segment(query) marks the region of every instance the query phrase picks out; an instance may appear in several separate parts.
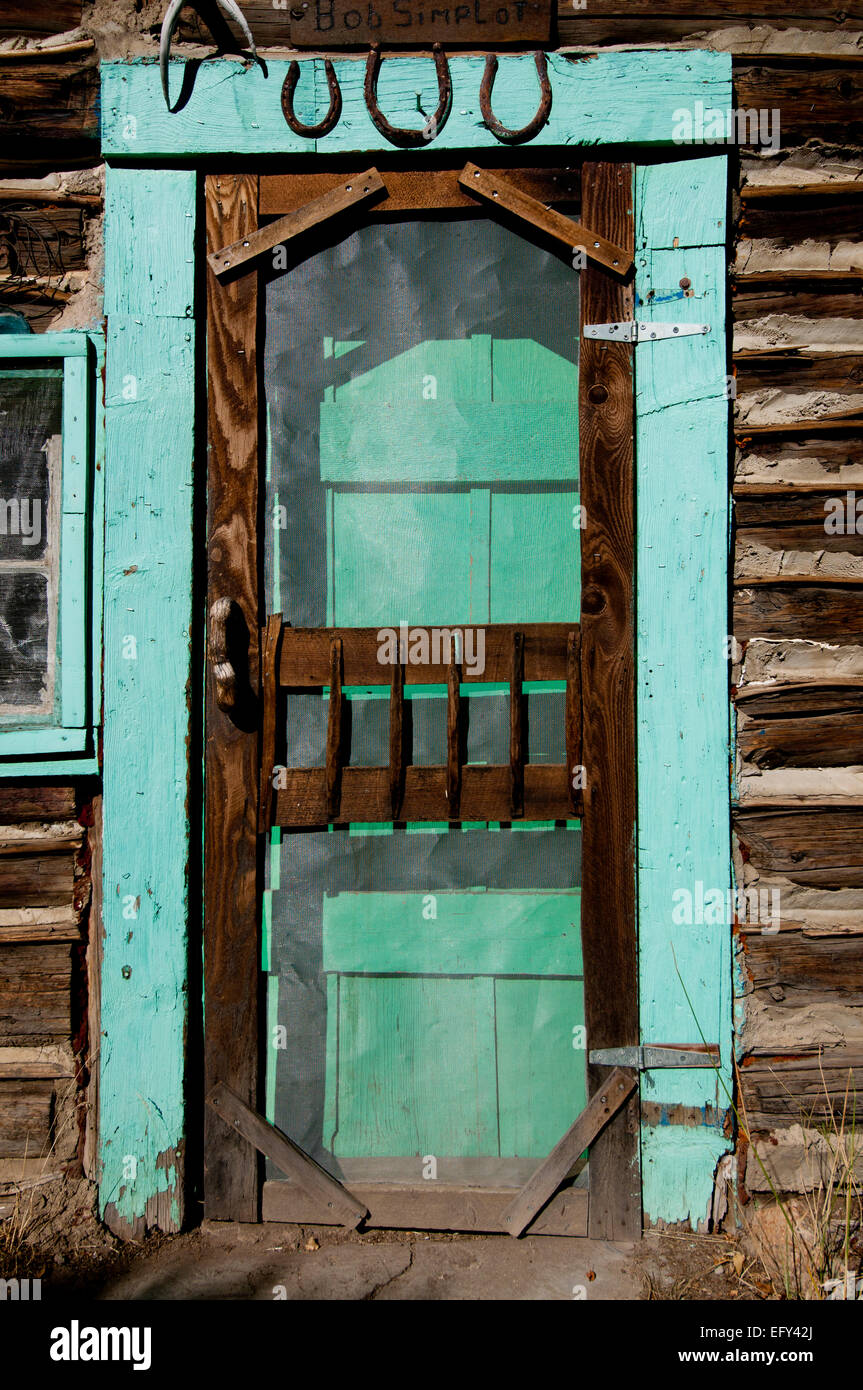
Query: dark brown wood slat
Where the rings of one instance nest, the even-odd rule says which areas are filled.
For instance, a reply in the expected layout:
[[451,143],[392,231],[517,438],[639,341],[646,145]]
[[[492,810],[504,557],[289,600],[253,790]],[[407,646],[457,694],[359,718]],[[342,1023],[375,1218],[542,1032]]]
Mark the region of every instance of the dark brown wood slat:
[[734,357],[738,394],[769,388],[791,391],[820,389],[842,391],[856,391],[863,385],[863,355],[843,352],[825,353],[793,348],[785,351],[755,352],[737,352]]
[[447,694],[447,785],[446,792],[449,819],[455,821],[459,820],[459,813],[461,793],[461,770],[460,683],[459,669],[454,658],[449,666]]
[[[350,1186],[353,1196],[368,1207],[369,1213],[364,1224],[370,1228],[501,1233],[501,1214],[512,1200],[512,1189],[428,1183],[416,1184],[354,1183]],[[567,1187],[555,1195],[528,1229],[527,1234],[584,1237],[587,1233],[588,1193],[585,1188]],[[319,1215],[319,1205],[308,1198],[295,1183],[283,1181],[264,1183],[263,1196],[263,1220],[307,1224],[325,1224],[327,1220]]]
[[502,1218],[504,1228],[514,1237],[521,1235],[556,1190],[583,1152],[590,1147],[607,1124],[619,1111],[638,1086],[637,1072],[616,1068],[592,1098],[573,1124],[538,1168],[504,1212]]
[[[586,778],[583,827],[582,932],[585,978],[585,1019],[589,1048],[635,1045],[639,1042],[637,981],[634,828],[636,821],[635,766],[633,587],[634,559],[633,346],[582,338],[579,373],[579,416],[581,495],[588,524],[582,534],[581,666],[583,701],[583,743]],[[590,1236],[597,1239],[636,1240],[641,1230],[638,1099],[631,1099],[597,1139],[591,1169]],[[634,245],[631,165],[587,163],[582,172],[583,221],[629,249]],[[581,324],[626,321],[633,317],[633,290],[591,264],[581,275]],[[593,1096],[608,1076],[608,1068],[588,1066],[588,1095]]]
[[207,1104],[236,1132],[300,1186],[326,1219],[326,1214],[348,1229],[354,1229],[367,1213],[367,1208],[316,1163],[295,1143],[242,1102],[229,1088],[222,1084],[214,1087],[207,1097]]
[[[459,210],[463,214],[486,217],[486,211],[458,182],[462,167],[445,169],[424,166],[422,170],[390,168],[388,155],[379,156],[377,167],[386,185],[386,197],[364,209],[364,219],[370,222],[381,221],[400,213],[447,209]],[[310,172],[299,169],[295,172],[261,176],[260,215],[282,214],[296,210],[337,186],[350,169]],[[576,168],[542,168],[541,164],[534,168],[507,169],[507,178],[524,193],[546,204],[571,207],[577,204],[580,197],[580,171]],[[496,158],[496,150],[483,153],[484,161],[491,163]],[[537,161],[542,161],[542,150],[536,150]]]
[[[338,823],[392,821],[389,767],[371,768],[345,766],[342,770]],[[462,766],[461,777],[460,819],[471,821],[508,821],[510,817],[511,771],[509,766]],[[285,787],[277,792],[274,823],[283,826],[318,826],[327,824],[326,775],[323,768],[288,770],[285,775]],[[571,817],[567,772],[565,766],[526,764],[524,771],[524,815],[529,820],[562,820]],[[405,769],[405,787],[400,819],[408,821],[448,821],[447,768],[410,765]]]
[[[818,529],[827,540],[824,524],[837,497],[846,503],[849,491],[863,502],[863,485],[858,489],[838,481],[830,485],[791,484],[769,489],[761,485],[736,485],[734,489],[734,515],[739,531],[771,527],[782,533],[786,526],[793,535],[791,528],[809,527],[814,531]],[[852,516],[856,509],[852,504]]]
[[581,815],[583,808],[583,790],[576,787],[576,780],[580,778],[582,767],[582,713],[580,632],[576,629],[568,633],[567,650],[566,697],[565,712],[565,738],[567,754],[567,768],[569,783],[570,805],[574,815]]
[[393,822],[400,820],[404,789],[405,750],[404,743],[404,669],[399,661],[392,668],[392,676],[390,698],[389,749],[389,781],[391,813]]
[[775,60],[770,64],[735,69],[733,86],[735,105],[738,109],[778,109],[781,113],[781,139],[786,146],[790,136],[801,135],[807,139],[815,129],[823,139],[835,135],[846,141],[854,141],[863,130],[861,115],[863,111],[863,74],[857,66],[820,62],[807,67],[796,63],[780,68]]
[[582,248],[589,261],[597,263],[621,276],[626,275],[632,264],[632,251],[603,235],[585,219],[585,226],[548,208],[538,200],[526,195],[504,176],[469,162],[465,167],[458,182],[491,210],[501,210],[569,249]]
[[747,861],[760,871],[780,874],[799,884],[830,888],[863,887],[863,805],[817,805],[807,802],[799,805],[776,807],[747,806],[735,808],[734,826]]
[[251,267],[254,261],[279,245],[287,244],[325,223],[345,218],[347,214],[361,215],[364,208],[384,195],[385,187],[376,169],[372,168],[339,181],[338,185],[308,204],[209,254],[207,260],[211,270],[221,278]]
[[[319,688],[328,684],[330,677],[330,651],[333,637],[341,638],[343,651],[343,680],[345,685],[390,685],[393,665],[378,662],[380,628],[311,629],[284,628],[279,669],[280,685],[290,688]],[[518,629],[524,636],[524,679],[530,681],[564,680],[566,676],[567,641],[574,624],[521,624]],[[511,671],[512,633],[516,630],[514,625],[485,625],[485,664],[481,672],[462,665],[461,682],[509,682]],[[447,684],[452,644],[444,639],[439,643],[444,659],[440,664],[405,665],[404,678],[407,684]],[[426,628],[429,633],[463,631],[464,625],[454,625],[450,628]]]
[[342,639],[337,637],[332,640],[331,650],[325,772],[327,816],[328,821],[336,820],[338,816],[342,768],[342,752],[344,733],[343,718],[342,663]]
[[[816,239],[858,237],[863,218],[863,205],[860,200],[863,195],[863,185],[858,185],[853,195],[846,192],[843,197],[827,197],[823,194],[807,195],[778,196],[764,202],[752,203],[747,200],[747,189],[741,190],[741,199],[745,202],[739,222],[739,231],[743,236],[778,239],[787,243]],[[813,115],[813,125],[817,127],[817,116]]]
[[863,587],[846,582],[826,584],[823,579],[794,584],[784,579],[760,584],[752,580],[741,580],[734,596],[734,634],[740,641],[756,637],[783,637],[822,640],[842,637],[848,644],[863,639]]
[[53,0],[50,5],[27,3],[23,0],[4,0],[0,15],[0,37],[38,37],[46,35],[63,34],[80,26],[82,14],[82,0]]
[[863,283],[850,277],[829,284],[803,280],[784,281],[778,276],[760,288],[743,288],[740,281],[731,301],[735,321],[754,319],[771,314],[790,314],[811,317],[839,317],[855,319],[863,317]]
[[261,776],[259,798],[259,831],[269,831],[272,821],[273,795],[273,774],[275,759],[277,719],[277,708],[279,696],[278,681],[278,669],[279,649],[283,625],[282,614],[269,616],[264,635],[261,679],[262,690]]
[[69,944],[58,943],[0,945],[0,1037],[32,1037],[69,1035],[71,1010],[72,949]]
[[793,1003],[796,990],[815,991],[823,997],[840,998],[844,1004],[863,1005],[863,940],[858,937],[807,938],[798,932],[789,931],[773,935],[754,934],[743,937],[744,967],[756,989],[772,989],[774,1001],[777,987],[783,991],[789,1003]]
[[[207,612],[218,598],[229,597],[239,606],[249,635],[246,707],[238,723],[217,707],[213,673],[208,667],[206,689],[205,865],[204,962],[205,996],[205,1094],[222,1081],[253,1109],[257,1105],[258,1009],[259,988],[257,835],[260,760],[258,720],[260,603],[258,593],[257,276],[249,275],[223,286],[211,274],[208,278],[208,331],[207,340],[209,451],[207,500],[208,572]],[[213,1219],[254,1221],[258,1213],[258,1160],[254,1151],[207,1107],[204,1113],[204,1195],[206,1215]],[[257,179],[249,175],[207,175],[205,198],[208,248],[214,249],[254,231],[257,224]]]
[[44,1079],[12,1080],[0,1079],[0,1159],[19,1157],[39,1158],[47,1156],[51,1146],[51,1130],[54,1088],[53,1081]]
[[[757,546],[776,552],[789,551],[807,553],[821,552],[858,555],[863,554],[863,535],[852,531],[836,535],[825,533],[823,519],[819,523],[803,526],[790,525],[774,528],[739,528],[736,532],[737,552],[739,556],[748,546]],[[738,582],[744,584],[746,579],[741,576]]]
[[510,807],[512,818],[520,818],[524,813],[524,756],[523,701],[524,635],[518,631],[513,633],[512,642],[511,670],[509,688],[510,736]]
[[11,150],[15,141],[26,141],[28,156],[54,146],[55,158],[87,152],[97,153],[99,136],[99,69],[94,57],[84,62],[72,57],[62,60],[41,57],[36,61],[4,60],[0,53],[0,89],[3,95],[3,123],[4,151]]
[[74,786],[24,786],[6,782],[0,788],[0,824],[14,824],[20,822],[74,819],[76,815],[76,800]]
[[738,746],[744,759],[762,769],[784,766],[811,767],[832,767],[863,763],[863,682],[848,682],[840,685],[800,684],[781,686],[760,692],[737,694],[737,708],[744,716],[738,727]]
[[67,845],[64,853],[28,854],[22,852],[12,855],[0,855],[0,907],[51,906],[71,904],[73,899],[75,856]]

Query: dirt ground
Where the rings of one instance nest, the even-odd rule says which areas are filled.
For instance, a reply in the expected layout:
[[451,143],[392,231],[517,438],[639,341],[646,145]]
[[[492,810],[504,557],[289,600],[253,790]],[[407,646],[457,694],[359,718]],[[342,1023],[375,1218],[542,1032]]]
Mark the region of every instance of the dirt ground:
[[195,1230],[175,1236],[152,1235],[142,1244],[121,1243],[97,1220],[93,1186],[84,1180],[43,1184],[18,1194],[12,1211],[0,1221],[0,1276],[41,1278],[44,1297],[122,1300],[332,1299],[541,1300],[571,1299],[740,1301],[782,1298],[745,1237],[649,1232],[638,1245],[614,1246],[586,1240],[531,1236],[515,1242],[507,1236],[386,1231],[348,1232],[335,1228],[205,1222]]

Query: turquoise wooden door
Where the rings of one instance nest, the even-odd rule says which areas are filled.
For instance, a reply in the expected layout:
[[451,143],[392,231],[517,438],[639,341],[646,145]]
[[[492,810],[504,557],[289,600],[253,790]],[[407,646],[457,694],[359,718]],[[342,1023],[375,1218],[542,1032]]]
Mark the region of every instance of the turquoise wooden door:
[[[569,268],[493,224],[405,229],[366,229],[308,270],[309,290],[270,288],[270,501],[289,531],[275,551],[273,607],[299,626],[381,628],[579,622],[581,517],[578,485],[577,278]],[[331,1171],[349,1180],[359,1164],[383,1179],[417,1178],[423,1158],[457,1161],[484,1179],[512,1178],[504,1160],[544,1158],[586,1104],[578,824],[364,825],[306,835],[276,831],[265,921],[271,1033],[287,1035],[286,1052],[270,1054],[267,1114]],[[468,727],[466,761],[499,764],[508,760],[508,686],[462,685]],[[351,758],[358,766],[386,762],[387,688],[346,688],[351,711]],[[445,763],[446,687],[419,683],[404,687],[413,727],[413,763]],[[531,762],[563,763],[563,684],[526,684]],[[287,728],[307,730],[285,754],[288,766],[321,762],[327,692],[314,715],[308,697],[294,696]],[[456,331],[447,316],[465,295],[459,253],[476,256],[474,324],[502,325],[497,331]],[[395,268],[379,285],[377,306],[356,311],[386,256]],[[319,392],[296,380],[318,353]],[[425,277],[434,256],[434,310],[424,309]],[[319,332],[354,321],[356,332]],[[417,332],[418,319],[438,332]]]

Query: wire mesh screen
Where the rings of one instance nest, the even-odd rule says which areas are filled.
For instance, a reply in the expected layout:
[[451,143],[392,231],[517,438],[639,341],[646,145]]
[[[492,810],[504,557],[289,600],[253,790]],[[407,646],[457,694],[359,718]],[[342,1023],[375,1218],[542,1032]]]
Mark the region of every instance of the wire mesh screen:
[[[269,607],[296,626],[378,627],[381,643],[399,637],[406,661],[421,664],[436,625],[459,628],[462,657],[481,678],[485,626],[497,623],[578,622],[580,533],[577,400],[578,276],[565,264],[495,222],[432,220],[371,225],[302,261],[267,285],[265,375],[268,439],[265,571]],[[264,967],[268,975],[267,1113],[269,1118],[335,1175],[352,1178],[520,1181],[565,1131],[584,1104],[584,1035],[579,903],[581,837],[578,822],[563,823],[364,825],[308,832],[272,831],[264,909]],[[480,682],[464,686],[467,764],[500,764],[509,758],[508,687]],[[328,693],[286,693],[280,761],[291,768],[323,765]],[[415,675],[405,704],[411,762],[430,766],[446,763],[446,690]],[[382,686],[347,688],[351,765],[380,766],[388,760],[388,691]],[[562,683],[526,684],[528,759],[560,764],[565,760]]]

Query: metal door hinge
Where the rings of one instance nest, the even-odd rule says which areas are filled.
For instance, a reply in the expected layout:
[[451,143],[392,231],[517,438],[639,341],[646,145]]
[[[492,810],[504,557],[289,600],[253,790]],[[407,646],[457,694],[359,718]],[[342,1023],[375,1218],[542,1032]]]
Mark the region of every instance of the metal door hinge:
[[710,324],[686,323],[652,323],[640,321],[628,321],[624,322],[588,325],[584,329],[584,337],[610,341],[633,342],[649,341],[679,337],[708,334],[710,328]]
[[716,1067],[719,1062],[719,1045],[710,1045],[709,1049],[655,1044],[651,1045],[590,1050],[589,1055],[590,1064],[634,1068],[640,1071],[661,1068],[688,1067]]

